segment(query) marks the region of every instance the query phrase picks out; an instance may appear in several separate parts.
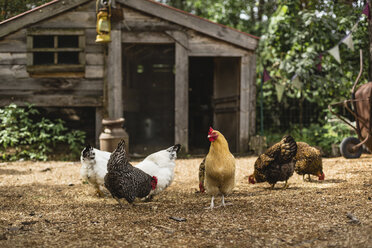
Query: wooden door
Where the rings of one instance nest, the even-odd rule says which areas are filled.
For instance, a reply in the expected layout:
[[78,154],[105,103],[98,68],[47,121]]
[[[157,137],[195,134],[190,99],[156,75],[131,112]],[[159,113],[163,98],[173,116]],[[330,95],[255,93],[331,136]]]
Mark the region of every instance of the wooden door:
[[214,85],[213,100],[212,100],[214,111],[214,124],[213,128],[221,132],[225,137],[229,144],[230,152],[237,152],[238,148],[239,118],[240,85],[240,58],[234,57],[219,57],[214,59]]

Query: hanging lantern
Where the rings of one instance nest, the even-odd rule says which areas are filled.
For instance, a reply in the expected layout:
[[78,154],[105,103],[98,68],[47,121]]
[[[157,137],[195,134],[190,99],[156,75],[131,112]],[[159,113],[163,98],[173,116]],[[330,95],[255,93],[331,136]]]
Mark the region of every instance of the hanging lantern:
[[[110,20],[111,14],[111,7],[110,2],[112,1],[102,0],[97,0],[96,10],[97,14],[97,19],[96,28],[97,34],[95,42],[98,43],[106,43],[111,42],[111,35],[110,37],[111,29],[111,24]],[[98,8],[99,5],[103,6],[102,7]]]

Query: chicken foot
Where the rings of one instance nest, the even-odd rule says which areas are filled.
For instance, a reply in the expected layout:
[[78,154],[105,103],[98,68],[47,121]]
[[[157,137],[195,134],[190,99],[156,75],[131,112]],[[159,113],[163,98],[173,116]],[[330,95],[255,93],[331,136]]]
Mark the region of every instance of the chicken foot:
[[288,181],[286,180],[284,185],[282,189],[287,189],[289,186]]
[[221,206],[226,207],[224,206],[230,205],[234,205],[231,203],[225,203],[224,196],[222,193],[222,197]]
[[114,198],[119,204],[122,209],[123,207],[123,206],[119,198],[115,197]]
[[101,190],[99,186],[97,185],[95,186],[96,192],[97,193],[99,197],[104,197],[105,195]]
[[213,209],[214,207],[214,196],[212,196],[211,201],[211,202],[210,206],[205,208],[206,209]]

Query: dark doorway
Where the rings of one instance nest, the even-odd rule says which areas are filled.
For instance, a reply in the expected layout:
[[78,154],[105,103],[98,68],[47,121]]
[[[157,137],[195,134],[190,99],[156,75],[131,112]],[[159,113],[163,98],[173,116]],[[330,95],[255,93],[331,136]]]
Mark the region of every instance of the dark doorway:
[[215,128],[223,134],[228,142],[229,146],[231,152],[237,152],[239,132],[240,100],[240,58],[236,57],[216,57],[214,60],[214,77],[215,75],[214,84],[213,102],[214,112],[213,122]]
[[171,146],[174,142],[174,96],[175,88],[174,84],[175,80],[174,73],[174,45],[163,45],[123,44],[123,104],[125,121],[124,125],[129,135],[129,146],[130,153],[137,153],[141,155],[146,155],[151,153]]
[[197,154],[206,154],[210,144],[207,137],[209,127],[213,125],[213,111],[212,104],[214,72],[214,57],[190,57],[189,62],[189,147],[190,153]]

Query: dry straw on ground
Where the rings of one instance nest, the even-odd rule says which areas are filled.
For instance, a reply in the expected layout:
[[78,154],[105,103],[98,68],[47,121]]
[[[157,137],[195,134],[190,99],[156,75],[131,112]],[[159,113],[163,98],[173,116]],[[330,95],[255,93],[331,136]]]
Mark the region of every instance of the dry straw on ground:
[[[205,194],[196,193],[198,184],[197,176],[200,159],[177,160],[176,177],[172,185],[150,203],[138,203],[133,207],[120,208],[111,197],[97,198],[91,186],[82,182],[79,177],[80,163],[62,162],[21,162],[0,164],[0,247],[185,247],[372,247],[372,155],[364,155],[361,159],[349,160],[341,158],[323,159],[326,181],[320,182],[314,177],[312,182],[304,182],[301,176],[295,175],[290,179],[290,187],[286,190],[269,190],[269,184],[248,185],[247,177],[252,171],[256,157],[237,158],[237,183],[234,193],[225,199],[234,205],[210,210],[203,209],[210,204],[210,197]],[[216,198],[217,205],[221,198]]]

